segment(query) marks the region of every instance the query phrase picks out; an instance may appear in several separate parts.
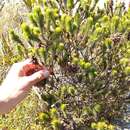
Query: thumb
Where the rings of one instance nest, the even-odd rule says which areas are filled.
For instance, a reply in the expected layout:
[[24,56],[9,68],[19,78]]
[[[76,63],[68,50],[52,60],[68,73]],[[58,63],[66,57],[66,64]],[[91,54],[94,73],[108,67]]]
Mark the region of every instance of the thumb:
[[49,77],[50,73],[47,69],[43,69],[45,70],[41,70],[37,72],[36,72],[33,74],[29,76],[27,76],[29,85],[32,85],[30,86],[34,85],[40,81]]

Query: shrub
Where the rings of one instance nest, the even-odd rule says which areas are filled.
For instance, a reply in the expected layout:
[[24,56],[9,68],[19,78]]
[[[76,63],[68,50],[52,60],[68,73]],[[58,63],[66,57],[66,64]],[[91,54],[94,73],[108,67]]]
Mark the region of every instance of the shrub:
[[108,123],[104,121],[101,121],[97,123],[92,123],[91,126],[93,129],[98,130],[114,130],[115,128],[113,125],[109,124]]
[[128,37],[130,32],[130,8],[127,12],[124,8],[123,3],[119,3],[118,8],[113,9],[113,5],[110,1],[106,2],[104,9],[97,8],[97,4],[98,0],[92,2],[92,0],[82,0],[78,1],[68,0],[64,1],[54,0],[42,0],[39,5],[38,2],[36,6],[35,1],[30,1],[31,11],[29,15],[30,22],[22,22],[21,28],[23,36],[20,36],[12,30],[10,32],[10,36],[15,43],[17,50],[15,50],[18,56],[20,55],[20,59],[30,57],[32,56],[37,58],[38,62],[52,68],[54,73],[54,75],[50,77],[45,85],[39,88],[40,92],[39,93],[43,102],[43,107],[37,118],[37,123],[44,127],[44,129],[55,130],[75,130],[79,129],[82,130],[91,129],[91,123],[100,121],[103,118],[110,122],[116,118],[121,117],[123,109],[124,97],[127,93],[129,89],[129,76],[130,72],[129,61],[129,56],[130,42]]

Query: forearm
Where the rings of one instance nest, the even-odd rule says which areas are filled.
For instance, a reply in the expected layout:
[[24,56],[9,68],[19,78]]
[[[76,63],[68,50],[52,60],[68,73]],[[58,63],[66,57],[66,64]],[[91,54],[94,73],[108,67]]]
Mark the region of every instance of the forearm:
[[0,114],[5,114],[9,112],[14,108],[15,108],[16,105],[20,102],[27,96],[27,92],[21,90],[21,91],[14,90],[13,95],[12,94],[9,90],[5,89],[7,88],[3,86],[0,86]]
[[8,97],[7,95],[8,91],[8,89],[6,93],[5,94],[5,90],[3,86],[0,86],[0,114],[5,114],[7,111]]

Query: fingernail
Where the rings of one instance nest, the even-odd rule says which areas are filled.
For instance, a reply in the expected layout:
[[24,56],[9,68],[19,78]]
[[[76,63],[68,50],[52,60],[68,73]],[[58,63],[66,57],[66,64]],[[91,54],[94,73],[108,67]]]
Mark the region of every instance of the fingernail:
[[44,78],[45,78],[49,77],[50,73],[48,70],[44,70],[43,73]]

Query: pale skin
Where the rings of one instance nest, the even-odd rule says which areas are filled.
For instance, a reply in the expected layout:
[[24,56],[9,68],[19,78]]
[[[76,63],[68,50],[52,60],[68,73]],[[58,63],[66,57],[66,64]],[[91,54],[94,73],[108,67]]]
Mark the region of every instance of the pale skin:
[[12,109],[16,107],[16,105],[20,103],[28,94],[33,86],[40,81],[48,77],[49,75],[49,71],[47,69],[41,70],[29,76],[23,76],[22,73],[21,73],[25,65],[31,64],[31,59],[28,59],[22,62],[16,63],[13,65],[12,66],[5,79],[0,87],[0,114],[4,114],[9,113]]

